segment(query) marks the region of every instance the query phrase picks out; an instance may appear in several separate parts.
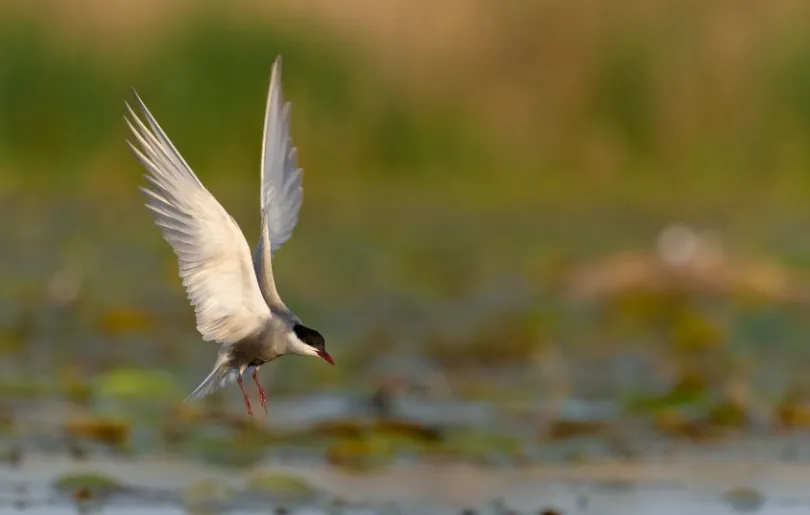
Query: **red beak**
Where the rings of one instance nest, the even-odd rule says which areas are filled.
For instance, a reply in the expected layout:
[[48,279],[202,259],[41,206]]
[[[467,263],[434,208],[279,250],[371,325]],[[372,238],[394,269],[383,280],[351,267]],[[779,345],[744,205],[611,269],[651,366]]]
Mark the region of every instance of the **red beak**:
[[332,365],[334,365],[335,364],[333,359],[330,354],[327,351],[323,350],[325,351],[320,351],[316,354],[320,357]]

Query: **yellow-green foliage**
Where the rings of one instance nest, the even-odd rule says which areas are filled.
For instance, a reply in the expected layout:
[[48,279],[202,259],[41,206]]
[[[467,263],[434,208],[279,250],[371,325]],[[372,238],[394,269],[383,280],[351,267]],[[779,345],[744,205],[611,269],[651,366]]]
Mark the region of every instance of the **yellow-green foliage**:
[[272,9],[260,2],[213,8],[207,3],[184,3],[171,8],[153,0],[134,10],[105,8],[96,0],[81,0],[93,17],[76,16],[47,1],[16,10],[0,6],[0,149],[1,185],[34,185],[39,177],[85,187],[137,181],[136,166],[123,146],[122,104],[134,84],[201,176],[226,174],[235,189],[254,184],[264,97],[270,61],[278,53],[285,56],[285,87],[295,103],[294,132],[305,168],[319,170],[320,180],[311,189],[326,194],[339,182],[351,191],[393,180],[419,191],[428,185],[446,202],[511,202],[517,200],[587,205],[605,198],[652,206],[735,206],[742,197],[757,203],[804,199],[810,155],[806,142],[810,133],[810,40],[801,21],[810,16],[810,6],[758,0],[739,7],[713,2],[685,4],[676,0],[583,2],[517,2],[496,10],[485,0],[444,0],[431,4],[318,1],[303,12],[292,0],[273,3]]

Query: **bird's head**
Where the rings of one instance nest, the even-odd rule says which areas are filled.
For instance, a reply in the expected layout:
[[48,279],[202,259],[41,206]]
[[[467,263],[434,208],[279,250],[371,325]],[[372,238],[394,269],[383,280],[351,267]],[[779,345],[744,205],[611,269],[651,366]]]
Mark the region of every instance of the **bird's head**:
[[325,349],[325,338],[317,331],[300,324],[296,323],[290,336],[292,353],[300,355],[313,356],[317,356],[334,365],[334,362],[331,356]]

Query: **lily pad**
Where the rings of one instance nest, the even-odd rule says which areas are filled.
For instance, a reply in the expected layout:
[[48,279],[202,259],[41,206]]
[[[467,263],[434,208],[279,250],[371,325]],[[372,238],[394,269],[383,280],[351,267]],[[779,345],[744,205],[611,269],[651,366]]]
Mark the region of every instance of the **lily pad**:
[[682,377],[667,391],[657,395],[651,395],[645,394],[631,397],[626,400],[625,405],[628,412],[632,414],[645,414],[654,413],[661,410],[668,410],[677,408],[698,406],[705,405],[709,400],[709,392],[705,379],[694,374],[684,373]]
[[553,441],[570,439],[585,436],[596,436],[603,435],[610,427],[609,422],[601,420],[580,420],[558,419],[549,422],[545,435],[548,439]]
[[765,498],[762,493],[754,489],[746,487],[738,487],[730,490],[725,493],[723,497],[731,506],[736,512],[754,512],[760,510],[765,502]]
[[458,430],[449,434],[443,442],[433,448],[433,451],[453,457],[478,462],[487,462],[499,457],[510,459],[517,459],[522,452],[522,442],[517,438],[512,436],[473,430]]
[[113,398],[122,401],[147,401],[152,402],[161,401],[165,402],[177,400],[180,396],[180,391],[172,375],[164,371],[144,369],[117,369],[99,375],[94,382],[94,391],[97,396]]
[[404,420],[383,419],[377,421],[372,425],[371,430],[378,434],[382,434],[418,442],[434,443],[440,441],[443,435],[440,428],[419,423],[414,421]]
[[363,424],[358,420],[341,419],[339,420],[329,420],[318,423],[309,429],[308,433],[314,436],[340,438],[358,438],[363,434],[364,430]]
[[333,443],[327,448],[327,459],[331,464],[355,470],[369,470],[390,463],[393,458],[394,450],[392,444],[388,439],[376,437],[366,437],[364,438],[352,438],[340,440]]
[[256,463],[264,457],[264,440],[255,435],[245,434],[237,435],[229,432],[225,434],[210,434],[200,435],[190,438],[185,447],[186,452],[207,462],[215,465],[233,467],[248,467]]
[[706,417],[708,423],[717,427],[740,429],[745,427],[749,420],[749,416],[745,407],[739,403],[729,399],[722,399],[710,407]]
[[720,425],[710,423],[704,417],[698,416],[688,413],[683,410],[662,410],[657,413],[653,419],[653,425],[655,429],[665,436],[677,438],[683,438],[698,442],[707,442],[720,440],[728,436],[729,432],[726,428]]
[[81,501],[103,498],[113,494],[125,492],[130,489],[114,477],[98,473],[90,472],[80,472],[78,473],[69,473],[61,476],[54,480],[52,486],[58,493],[69,495]]
[[310,501],[318,494],[314,487],[304,480],[298,477],[281,473],[273,473],[267,472],[254,475],[249,481],[247,487],[248,491],[269,497],[275,501],[290,503],[300,503]]
[[191,485],[184,490],[182,495],[184,504],[191,512],[212,513],[216,513],[220,511],[224,505],[232,501],[236,496],[235,490],[228,486],[214,480],[204,480]]
[[130,427],[129,423],[123,420],[115,418],[99,417],[88,417],[75,418],[67,421],[64,426],[65,432],[71,437],[96,441],[112,446],[121,446],[127,443],[130,432]]

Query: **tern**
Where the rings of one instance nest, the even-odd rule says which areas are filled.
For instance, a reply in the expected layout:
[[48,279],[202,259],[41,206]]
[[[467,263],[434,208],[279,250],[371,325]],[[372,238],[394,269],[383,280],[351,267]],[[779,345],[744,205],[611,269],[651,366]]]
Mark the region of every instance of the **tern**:
[[290,238],[296,224],[302,200],[302,170],[297,167],[297,151],[290,138],[290,103],[284,103],[281,81],[281,58],[277,57],[272,68],[265,116],[261,163],[261,234],[253,255],[238,225],[196,176],[159,125],[137,93],[132,91],[146,121],[146,125],[125,102],[129,115],[125,119],[137,143],[127,140],[128,144],[148,173],[144,175],[150,186],[140,188],[146,197],[146,204],[162,234],[177,256],[180,276],[190,302],[195,308],[196,327],[204,340],[218,342],[220,346],[213,370],[188,397],[187,401],[199,399],[227,385],[235,379],[241,389],[248,414],[253,414],[242,378],[251,375],[256,383],[262,406],[266,413],[266,395],[256,375],[261,366],[282,356],[290,354],[319,357],[334,365],[333,359],[326,350],[324,337],[317,331],[306,326],[283,302],[276,289],[271,262],[273,254]]

